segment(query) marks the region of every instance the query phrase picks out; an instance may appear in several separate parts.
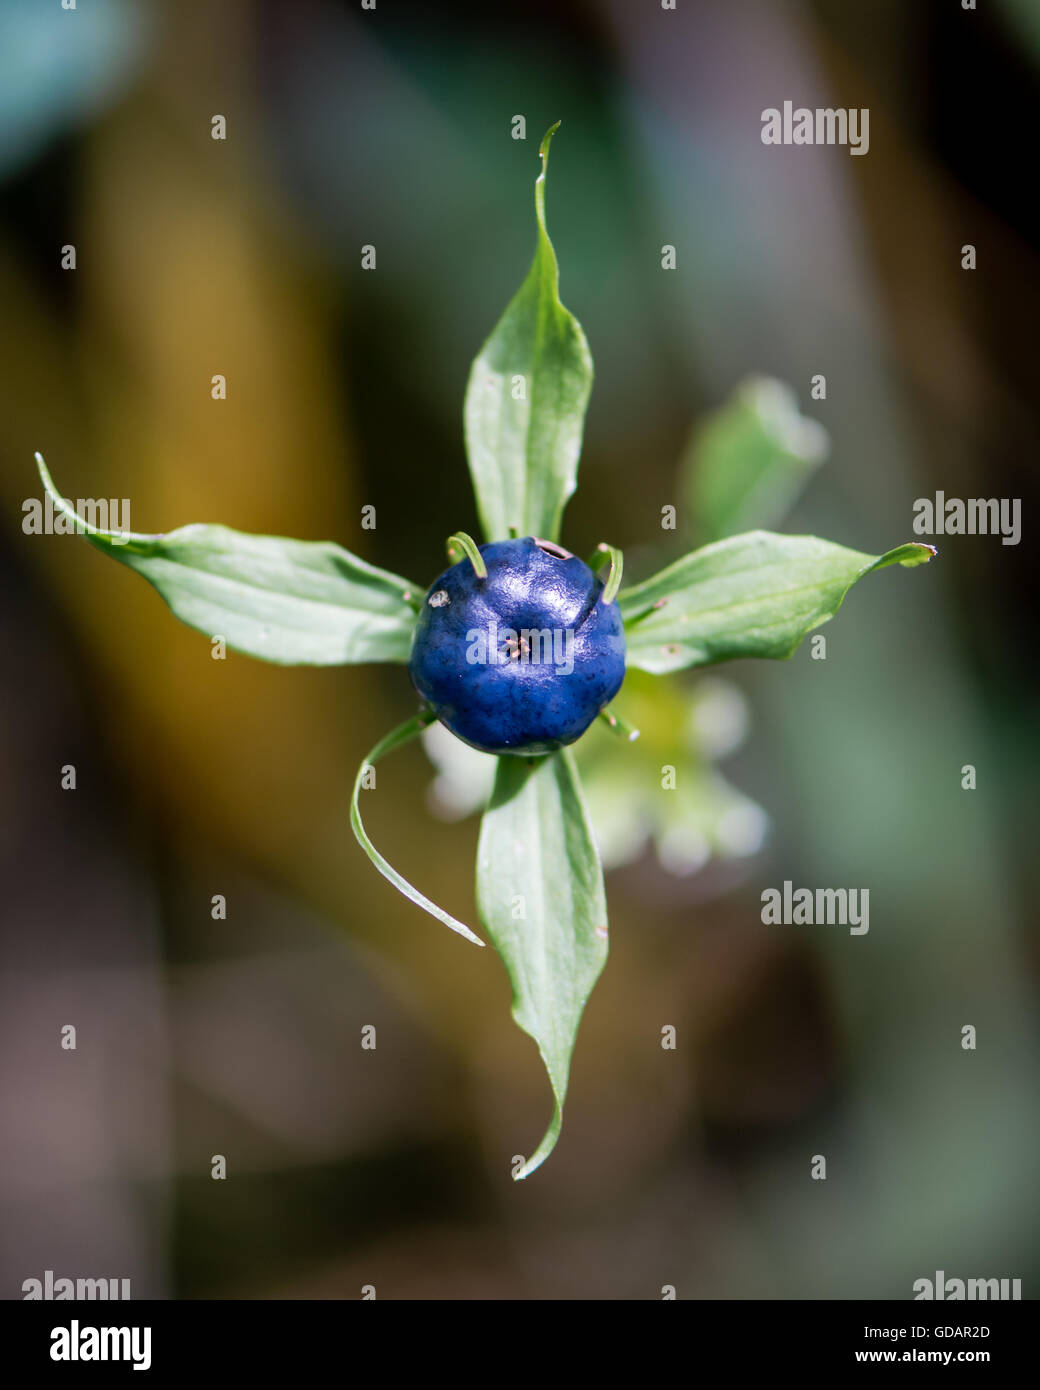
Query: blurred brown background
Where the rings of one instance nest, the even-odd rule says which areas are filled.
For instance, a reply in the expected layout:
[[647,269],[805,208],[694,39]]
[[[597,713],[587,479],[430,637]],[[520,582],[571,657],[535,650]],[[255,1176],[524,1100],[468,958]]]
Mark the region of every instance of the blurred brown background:
[[[966,12],[937,0],[872,3],[542,3],[439,6],[99,1],[76,9],[13,3],[0,11],[0,873],[0,1294],[17,1299],[26,1277],[130,1276],[134,1297],[382,1297],[471,1298],[690,1297],[910,1297],[912,1281],[935,1272],[1037,1279],[1036,673],[1031,498],[1037,435],[1037,219],[1032,151],[1040,30],[1026,0]],[[469,362],[526,270],[534,238],[530,195],[540,134],[558,117],[548,204],[564,299],[586,328],[597,369],[580,480],[563,539],[581,554],[606,536],[647,572],[690,427],[752,370],[779,376],[830,433],[832,456],[785,525],[874,553],[911,539],[915,497],[1023,497],[1023,539],[948,537],[928,570],[870,579],[827,630],[828,661],[727,669],[750,703],[751,733],[726,771],[768,812],[772,830],[757,856],[676,876],[647,855],[609,877],[612,955],[579,1034],[562,1141],[542,1171],[516,1186],[509,1163],[541,1136],[551,1104],[534,1045],[511,1024],[506,972],[409,906],[377,876],[349,834],[349,782],[367,748],[415,705],[403,668],[280,669],[234,656],[222,663],[137,579],[72,538],[22,534],[22,501],[40,494],[31,456],[39,448],[67,497],[130,497],[133,528],[152,532],[197,520],[342,544],[423,584],[443,566],[443,537],[477,525],[462,449],[461,403]],[[475,822],[443,823],[425,805],[432,769],[416,747],[386,764],[368,818],[375,841],[429,895],[472,922]],[[871,933],[761,926],[759,894],[781,881],[871,888]],[[760,111],[783,103],[870,108],[870,153],[762,146]],[[808,401],[814,372],[828,378],[827,401]],[[979,270],[960,270],[963,243],[978,246]],[[808,1180],[815,1153],[828,1156],[827,1182]],[[963,764],[978,766],[978,791],[960,791]],[[660,271],[662,244],[677,246],[678,271]],[[228,400],[210,400],[212,374],[227,374]],[[227,1155],[227,1181],[210,1179],[211,1155]],[[364,243],[378,247],[378,270],[360,270]],[[227,141],[209,138],[213,114],[227,116]]]

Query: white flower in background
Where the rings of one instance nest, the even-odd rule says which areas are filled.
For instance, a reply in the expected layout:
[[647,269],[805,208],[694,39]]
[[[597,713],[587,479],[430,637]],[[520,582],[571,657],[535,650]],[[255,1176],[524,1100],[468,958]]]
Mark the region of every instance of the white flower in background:
[[438,773],[427,790],[427,806],[438,818],[449,821],[459,820],[485,808],[491,793],[497,761],[495,756],[478,751],[463,743],[439,722],[434,722],[423,732],[422,740],[426,753]]

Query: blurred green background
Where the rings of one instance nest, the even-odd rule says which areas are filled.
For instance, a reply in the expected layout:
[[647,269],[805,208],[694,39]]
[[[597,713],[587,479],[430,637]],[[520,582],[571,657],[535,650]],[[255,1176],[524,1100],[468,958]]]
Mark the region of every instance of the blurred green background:
[[[787,4],[683,0],[676,10],[605,0],[453,5],[92,1],[73,10],[9,0],[0,7],[0,836],[0,1294],[17,1298],[28,1276],[130,1276],[134,1297],[381,1297],[654,1298],[670,1283],[681,1297],[909,1297],[918,1277],[1019,1277],[1029,1298],[1040,1280],[1037,1181],[1036,599],[1030,505],[1037,450],[1037,217],[1029,139],[1039,99],[1040,36],[1027,4],[1006,0],[975,14],[936,0]],[[236,656],[221,664],[143,583],[72,538],[22,534],[22,501],[40,494],[31,456],[39,448],[67,497],[129,497],[135,530],[211,520],[257,532],[330,539],[424,584],[444,566],[443,537],[477,526],[462,447],[461,406],[468,365],[528,266],[539,138],[559,118],[547,204],[565,302],[585,327],[597,369],[579,483],[562,539],[581,555],[608,539],[639,579],[670,553],[660,509],[670,503],[694,540],[687,468],[716,413],[753,372],[780,379],[829,439],[830,453],[782,525],[874,553],[911,539],[916,497],[1023,497],[1023,541],[947,536],[928,570],[870,578],[826,629],[827,660],[736,666],[680,682],[654,736],[681,749],[691,718],[723,770],[704,798],[738,797],[742,834],[652,843],[623,821],[609,887],[612,954],[579,1033],[562,1141],[546,1167],[520,1185],[509,1168],[543,1133],[551,1098],[534,1046],[511,1022],[505,970],[413,909],[377,876],[349,834],[349,782],[367,748],[415,705],[403,668],[279,669]],[[383,766],[366,817],[378,845],[426,893],[471,922],[476,821],[437,819],[432,766],[417,745]],[[785,881],[870,888],[870,934],[760,924],[760,893]],[[870,152],[762,146],[760,113],[783,103],[870,108]],[[622,749],[597,729],[582,752],[605,814]],[[812,1155],[827,1155],[827,1182],[810,1181]],[[809,400],[809,378],[823,372],[828,399]],[[213,374],[227,375],[227,401],[210,399]]]

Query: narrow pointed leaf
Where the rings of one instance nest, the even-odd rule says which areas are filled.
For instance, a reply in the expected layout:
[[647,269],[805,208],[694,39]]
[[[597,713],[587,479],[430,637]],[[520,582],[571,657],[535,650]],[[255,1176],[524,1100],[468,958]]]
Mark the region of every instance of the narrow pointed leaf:
[[160,535],[102,530],[79,518],[71,504],[57,493],[41,456],[36,456],[41,478],[53,504],[93,546],[137,572],[153,586],[180,620],[212,637],[221,635],[232,649],[275,663],[324,665],[383,661],[407,662],[415,619],[414,603],[424,590],[369,564],[332,542],[311,542],[242,533],[220,525],[193,524]]
[[607,958],[607,916],[602,871],[571,753],[566,749],[538,760],[500,757],[492,799],[483,819],[478,847],[477,894],[480,915],[506,966],[513,986],[513,1017],[538,1045],[553,1090],[554,1110],[549,1130],[516,1177],[525,1178],[547,1158],[559,1137],[571,1057],[583,1008]]
[[380,873],[407,898],[435,918],[478,946],[486,944],[463,923],[452,916],[420,892],[397,871],[374,846],[364,828],[360,811],[360,797],[366,770],[383,757],[418,736],[429,724],[429,718],[416,716],[397,727],[376,744],[359,768],[354,783],[351,804],[351,826],[358,842]]
[[911,567],[927,562],[936,552],[930,545],[911,543],[874,557],[813,537],[792,537],[758,531],[724,540],[691,553],[653,577],[619,595],[619,604],[625,621],[628,664],[658,674],[744,657],[784,659],[792,654],[806,634],[834,616],[852,585],[867,573],[895,564]]
[[559,122],[548,131],[539,150],[543,167],[534,188],[538,243],[530,272],[473,364],[465,397],[464,422],[469,465],[485,539],[490,541],[508,538],[510,532],[558,540],[563,508],[575,489],[585,412],[592,383],[592,360],[581,324],[559,301],[558,268],[545,220],[545,180],[549,146]]

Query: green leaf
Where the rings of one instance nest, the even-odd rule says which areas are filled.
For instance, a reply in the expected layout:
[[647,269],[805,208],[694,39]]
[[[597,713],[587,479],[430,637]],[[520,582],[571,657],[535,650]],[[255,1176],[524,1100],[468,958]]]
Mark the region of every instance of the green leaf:
[[911,567],[928,561],[936,552],[933,546],[913,542],[878,556],[867,555],[812,537],[789,537],[761,531],[727,539],[693,552],[651,578],[619,595],[619,605],[625,622],[628,664],[657,674],[744,657],[789,658],[806,634],[834,616],[851,586],[869,572],[895,564]]
[[319,665],[408,660],[417,603],[425,590],[367,563],[332,542],[310,542],[241,533],[219,525],[195,524],[157,535],[102,530],[79,518],[70,503],[57,493],[41,455],[35,455],[42,481],[56,509],[95,547],[144,576],[180,620],[212,637],[222,636],[232,649],[275,663]]
[[380,873],[407,898],[444,924],[478,946],[486,944],[463,923],[449,914],[423,895],[400,874],[389,863],[375,848],[366,832],[361,818],[359,801],[366,771],[384,756],[410,741],[422,732],[431,721],[432,715],[420,714],[400,725],[379,741],[359,767],[354,784],[351,803],[351,826],[358,842]]
[[793,504],[813,471],[824,461],[830,445],[823,425],[799,413],[797,399],[790,387],[773,378],[758,376],[743,380],[726,403],[695,430],[680,469],[687,510],[693,516],[699,538],[711,542],[746,530],[778,524]]
[[471,367],[464,407],[465,438],[477,505],[486,540],[506,539],[512,527],[517,535],[558,540],[563,509],[575,489],[585,412],[593,378],[591,357],[581,325],[558,299],[558,265],[546,228],[544,190],[549,147],[559,121],[546,134],[539,150],[543,166],[535,185],[537,248],[529,273]]
[[607,916],[602,871],[571,752],[565,749],[544,758],[528,760],[513,756],[500,757],[492,799],[482,821],[477,860],[477,899],[481,917],[508,970],[513,987],[513,1015],[518,1025],[536,1041],[552,1085],[555,1112],[546,1135],[516,1177],[525,1178],[543,1162],[555,1145],[560,1132],[571,1057],[583,1008],[607,958]]

